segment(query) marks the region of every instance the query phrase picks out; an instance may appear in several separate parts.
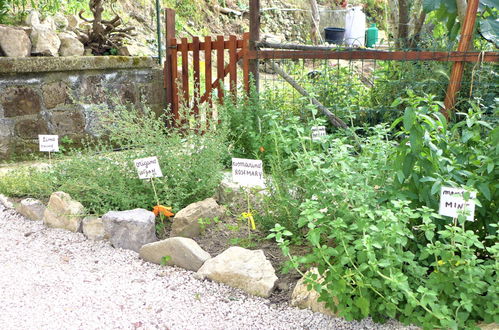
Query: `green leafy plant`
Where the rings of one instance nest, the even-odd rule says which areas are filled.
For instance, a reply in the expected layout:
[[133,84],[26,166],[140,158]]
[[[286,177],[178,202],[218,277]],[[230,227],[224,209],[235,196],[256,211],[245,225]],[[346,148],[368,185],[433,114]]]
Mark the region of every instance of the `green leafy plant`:
[[[91,213],[102,214],[110,210],[124,210],[136,208],[152,209],[156,202],[154,193],[149,182],[138,179],[133,163],[134,159],[157,155],[164,177],[155,179],[156,190],[161,202],[178,210],[189,204],[210,197],[219,183],[227,150],[225,146],[225,128],[212,123],[202,136],[196,130],[181,126],[175,129],[168,129],[165,124],[168,119],[165,114],[159,116],[148,109],[140,110],[135,109],[130,105],[116,103],[112,110],[105,106],[95,110],[100,118],[101,134],[106,135],[109,143],[91,144],[80,150],[69,153],[69,157],[53,163],[52,168],[36,171],[19,171],[3,178],[0,183],[0,191],[10,196],[36,196],[47,198],[52,192],[60,190],[64,191],[83,204]],[[116,149],[121,152],[112,152]]]
[[499,142],[499,129],[482,120],[483,113],[477,104],[471,103],[468,113],[458,113],[458,122],[450,125],[440,112],[441,104],[435,101],[433,97],[420,97],[408,91],[408,97],[397,101],[407,104],[403,117],[395,121],[392,128],[402,124],[400,132],[396,134],[401,137],[399,145],[392,156],[393,169],[396,176],[390,196],[411,200],[418,205],[425,205],[434,209],[438,208],[439,193],[442,186],[461,186],[478,191],[477,221],[467,225],[470,229],[481,231],[481,237],[485,237],[489,233],[494,233],[495,229],[490,226],[498,214],[499,150],[497,146]]

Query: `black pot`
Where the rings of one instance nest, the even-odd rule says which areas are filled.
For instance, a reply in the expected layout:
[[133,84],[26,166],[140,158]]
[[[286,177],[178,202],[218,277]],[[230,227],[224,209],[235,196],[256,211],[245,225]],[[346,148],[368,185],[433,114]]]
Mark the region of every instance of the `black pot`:
[[326,42],[336,44],[342,44],[344,40],[345,28],[340,28],[328,27],[324,29],[325,33],[325,38]]

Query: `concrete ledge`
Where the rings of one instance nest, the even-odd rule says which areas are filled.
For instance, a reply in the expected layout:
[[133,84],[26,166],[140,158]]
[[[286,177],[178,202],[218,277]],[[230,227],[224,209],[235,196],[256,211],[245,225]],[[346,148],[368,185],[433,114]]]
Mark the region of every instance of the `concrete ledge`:
[[107,69],[142,68],[150,68],[158,66],[156,60],[150,57],[105,56],[74,56],[70,57],[34,57],[16,58],[0,57],[0,74],[23,73],[57,72],[62,71],[100,70]]

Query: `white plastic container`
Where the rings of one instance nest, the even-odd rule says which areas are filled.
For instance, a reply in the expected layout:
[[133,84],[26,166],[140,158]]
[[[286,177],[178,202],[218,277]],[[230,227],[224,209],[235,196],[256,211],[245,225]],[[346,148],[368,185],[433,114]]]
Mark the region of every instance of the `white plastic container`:
[[359,47],[364,46],[365,42],[366,20],[366,15],[362,11],[362,7],[358,6],[358,7],[349,8],[346,14],[345,23],[345,42],[347,46],[354,47]]

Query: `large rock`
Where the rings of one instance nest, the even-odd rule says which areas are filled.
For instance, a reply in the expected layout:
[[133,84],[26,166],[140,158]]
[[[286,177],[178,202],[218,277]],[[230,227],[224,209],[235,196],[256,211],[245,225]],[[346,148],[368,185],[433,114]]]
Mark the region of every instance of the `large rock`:
[[45,211],[43,220],[45,225],[49,227],[66,229],[75,232],[81,231],[81,224],[84,212],[84,208],[82,204],[72,199],[69,194],[62,192],[55,192],[50,197],[49,202]]
[[73,30],[77,28],[80,22],[80,20],[77,15],[68,15],[66,17],[68,24],[67,28],[70,30]]
[[27,26],[34,27],[40,26],[41,22],[40,21],[40,13],[35,10],[31,10],[25,18],[24,22]]
[[61,42],[55,31],[41,26],[33,26],[33,28],[30,36],[32,45],[31,53],[35,55],[53,56],[54,57],[58,56]]
[[83,56],[84,52],[84,45],[72,34],[65,32],[58,34],[61,44],[60,42],[59,55],[62,56]]
[[68,28],[69,23],[67,18],[61,13],[56,13],[54,17],[53,18],[55,25],[58,30],[64,30]]
[[214,281],[224,283],[235,288],[238,288],[250,294],[263,297],[269,297],[274,288],[275,284],[278,279],[270,262],[266,258],[262,250],[250,250],[235,246],[228,249],[219,255],[206,261],[197,273],[200,278],[208,278]]
[[117,248],[129,249],[138,252],[143,245],[157,241],[155,234],[155,218],[154,213],[144,209],[133,209],[135,210],[121,211],[111,211],[103,215],[102,219],[106,233],[109,237],[112,245]]
[[2,53],[8,57],[25,57],[30,55],[31,51],[31,42],[29,37],[27,33],[22,29],[6,26],[0,25],[0,53]]
[[10,198],[2,194],[0,194],[0,204],[1,204],[7,209],[13,209],[14,207],[14,201]]
[[16,211],[27,218],[33,220],[43,220],[46,207],[42,202],[36,199],[32,198],[27,198],[22,200],[19,204],[16,205]]
[[179,211],[174,217],[171,232],[171,237],[175,237],[177,236],[193,238],[198,236],[201,232],[201,226],[198,221],[200,218],[204,219],[208,218],[211,219],[222,216],[224,212],[223,208],[217,204],[216,200],[212,198],[209,198],[202,201],[188,205],[187,207]]
[[82,221],[82,229],[83,233],[88,239],[93,240],[103,240],[108,238],[105,232],[104,225],[102,219],[94,216],[86,216]]
[[179,237],[173,237],[160,241],[144,245],[140,250],[140,257],[144,260],[161,265],[163,257],[167,256],[168,258],[166,264],[170,266],[177,266],[189,270],[198,271],[205,261],[211,258],[210,254],[205,251],[193,240],[189,238]]
[[318,273],[317,268],[312,268],[297,283],[292,293],[291,305],[299,308],[312,310],[313,312],[317,312],[332,316],[336,316],[331,310],[326,308],[325,302],[318,302],[319,293],[313,289],[309,291],[305,282],[305,279],[315,273],[318,277],[317,281],[322,284],[323,280]]

